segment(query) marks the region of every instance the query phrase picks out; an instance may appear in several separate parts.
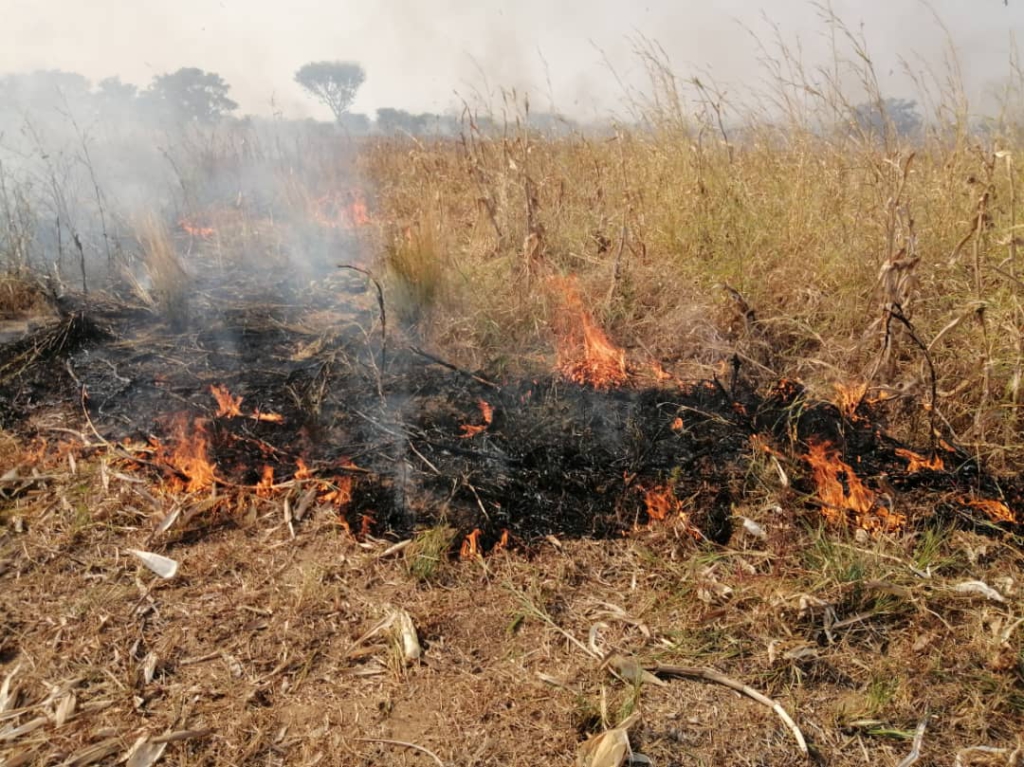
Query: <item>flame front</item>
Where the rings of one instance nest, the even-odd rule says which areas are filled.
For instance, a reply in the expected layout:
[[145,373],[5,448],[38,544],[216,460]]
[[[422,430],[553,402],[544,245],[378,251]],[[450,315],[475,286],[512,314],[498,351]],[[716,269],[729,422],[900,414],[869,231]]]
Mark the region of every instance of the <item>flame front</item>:
[[271,412],[263,412],[255,409],[249,417],[256,421],[274,423],[283,423],[284,419],[283,415]]
[[810,464],[819,497],[823,503],[822,511],[828,520],[837,523],[845,522],[850,513],[858,525],[867,530],[896,530],[905,523],[905,517],[878,504],[876,494],[859,479],[853,469],[840,458],[839,451],[827,442],[810,444],[806,460]]
[[170,483],[173,487],[189,492],[197,492],[211,487],[216,479],[215,467],[208,459],[209,436],[203,419],[195,419],[190,434],[188,415],[180,414],[173,420],[172,433],[173,449],[168,449],[164,443],[156,442],[157,458],[174,469],[180,476],[172,479]]
[[251,414],[246,416],[240,408],[244,397],[232,395],[224,385],[211,385],[209,389],[218,404],[218,409],[215,416],[219,418],[247,417],[260,422],[283,423],[285,418],[280,414],[269,412],[264,412],[255,408]]
[[488,403],[482,399],[477,401],[482,417],[483,423],[479,425],[464,424],[460,426],[462,433],[461,438],[471,438],[485,431],[491,424],[493,420],[493,407]]
[[182,230],[191,236],[203,239],[210,239],[217,233],[214,228],[199,225],[184,217],[179,219],[178,224]]
[[967,506],[980,510],[990,517],[995,522],[1001,522],[1015,524],[1017,520],[1013,511],[1004,503],[1000,501],[991,499],[964,499]]
[[670,380],[674,377],[666,371],[664,369],[659,361],[655,360],[650,365],[652,374],[658,382]]
[[272,466],[268,465],[264,465],[262,472],[260,481],[256,484],[256,492],[259,497],[269,497],[273,494],[274,488],[274,470]]
[[510,535],[508,529],[503,529],[502,533],[499,540],[492,549],[493,554],[506,549],[510,542]]
[[614,345],[586,309],[575,285],[571,280],[560,280],[555,283],[560,289],[567,313],[575,319],[559,340],[559,369],[566,378],[574,382],[600,389],[618,387],[627,382],[628,374],[624,350]]
[[671,516],[678,515],[682,516],[682,505],[675,495],[674,489],[670,484],[647,490],[644,497],[647,513],[650,519],[660,521],[664,520]]
[[479,540],[482,532],[478,527],[466,536],[461,545],[460,550],[460,558],[464,560],[474,559],[480,556],[480,551]]
[[935,471],[941,471],[945,469],[945,465],[941,457],[937,455],[927,458],[911,450],[902,448],[898,448],[894,451],[896,455],[908,461],[907,472],[911,474],[924,470]]
[[648,519],[652,522],[659,522],[672,519],[674,524],[679,524],[696,541],[704,540],[704,534],[692,523],[690,514],[684,509],[684,502],[677,497],[673,483],[667,483],[644,490],[644,501]]
[[242,401],[242,397],[234,397],[226,387],[222,385],[210,385],[210,391],[219,405],[216,413],[216,417],[234,417],[242,415],[240,405]]
[[836,397],[835,404],[846,417],[852,419],[856,419],[856,411],[858,406],[864,400],[867,390],[867,384],[863,383],[847,385],[839,382],[834,382],[833,387],[836,392]]
[[331,488],[321,496],[321,500],[325,502],[332,503],[335,507],[340,508],[344,507],[352,501],[352,488],[353,482],[351,476],[339,476],[334,478]]
[[337,192],[328,193],[312,201],[310,213],[312,219],[322,226],[333,229],[354,229],[371,223],[368,209],[364,196],[357,190],[345,194]]

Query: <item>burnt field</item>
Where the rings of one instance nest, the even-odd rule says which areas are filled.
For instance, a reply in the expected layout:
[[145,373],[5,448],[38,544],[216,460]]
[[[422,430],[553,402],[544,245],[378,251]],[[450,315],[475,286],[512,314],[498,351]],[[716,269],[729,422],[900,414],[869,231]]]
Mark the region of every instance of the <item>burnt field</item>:
[[[535,352],[532,371],[460,367],[387,306],[393,294],[368,270],[327,260],[302,272],[207,257],[203,243],[180,263],[188,301],[161,308],[128,289],[52,297],[52,318],[0,354],[6,470],[2,480],[5,692],[1,742],[9,761],[101,761],[130,753],[186,762],[526,764],[549,753],[571,753],[633,712],[631,746],[661,763],[756,761],[858,763],[865,751],[896,763],[921,731],[941,764],[976,753],[1013,762],[1022,702],[1017,611],[1023,481],[1011,472],[993,471],[933,421],[918,444],[891,435],[892,408],[865,387],[841,387],[826,401],[793,380],[763,376],[735,354],[707,379],[678,379],[647,353],[618,348],[564,283],[550,349]],[[772,697],[793,724],[727,686]],[[658,678],[638,677],[635,663],[645,663]],[[358,253],[353,234],[334,241]]]
[[[1024,78],[1014,53],[1000,111],[982,119],[969,110],[957,70],[915,81],[923,104],[886,97],[862,37],[817,5],[833,42],[831,68],[808,70],[782,37],[761,50],[767,83],[744,104],[707,79],[675,76],[661,46],[640,37],[634,52],[648,89],[626,92],[629,117],[582,126],[536,109],[515,89],[438,116],[382,108],[374,121],[347,111],[366,74],[355,62],[311,62],[295,75],[312,94],[340,94],[335,124],[273,116],[236,118],[225,79],[192,67],[156,76],[148,89],[50,71],[0,79],[18,99],[60,86],[29,106],[62,116],[40,122],[0,109],[0,765],[537,765],[1019,765],[1024,757],[1024,313],[1020,259]],[[317,78],[344,76],[348,89],[316,90]]]
[[[909,446],[886,433],[884,414],[863,389],[838,389],[836,402],[816,401],[800,384],[787,380],[751,381],[737,355],[722,378],[687,381],[668,375],[656,361],[643,366],[615,347],[578,302],[567,300],[578,327],[566,316],[555,368],[517,377],[465,370],[413,344],[400,328],[388,330],[385,296],[370,272],[340,265],[292,285],[284,274],[197,264],[186,317],[171,322],[128,297],[61,296],[55,322],[4,349],[4,429],[31,439],[61,441],[61,435],[79,435],[81,450],[106,452],[167,490],[239,495],[300,497],[307,508],[320,496],[331,498],[341,521],[355,535],[404,538],[424,527],[450,525],[483,553],[498,543],[531,545],[547,535],[610,538],[670,517],[689,525],[695,540],[725,544],[733,533],[732,508],[774,477],[798,503],[833,523],[881,533],[949,524],[1019,537],[1020,478],[984,470],[969,452],[950,443],[933,422],[929,443]],[[67,425],[45,429],[57,413]]]

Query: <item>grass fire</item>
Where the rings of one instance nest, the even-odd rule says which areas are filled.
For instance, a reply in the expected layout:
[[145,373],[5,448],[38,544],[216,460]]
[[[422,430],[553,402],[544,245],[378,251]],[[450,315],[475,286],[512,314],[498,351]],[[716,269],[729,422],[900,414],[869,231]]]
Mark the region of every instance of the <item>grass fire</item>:
[[[599,54],[622,98],[595,117],[583,106],[589,77],[564,81],[544,64],[547,97],[513,83],[460,96],[443,115],[380,106],[373,118],[358,111],[390,94],[380,57],[302,62],[279,83],[276,52],[258,67],[278,94],[252,105],[253,80],[186,67],[154,76],[148,86],[53,70],[0,74],[0,764],[371,764],[394,765],[854,764],[1016,765],[1024,758],[1024,311],[1021,307],[1024,80],[1016,49],[978,97],[950,40],[944,60],[923,73],[908,49],[877,56],[863,32],[825,5],[813,6],[826,52],[789,38],[784,24],[752,27],[751,71],[730,85],[703,68],[688,74],[639,26],[625,69],[614,47]],[[410,40],[402,88],[432,79],[452,42],[420,53]],[[943,6],[959,24],[1021,11],[996,2],[967,19]],[[505,10],[510,38],[522,12]]]

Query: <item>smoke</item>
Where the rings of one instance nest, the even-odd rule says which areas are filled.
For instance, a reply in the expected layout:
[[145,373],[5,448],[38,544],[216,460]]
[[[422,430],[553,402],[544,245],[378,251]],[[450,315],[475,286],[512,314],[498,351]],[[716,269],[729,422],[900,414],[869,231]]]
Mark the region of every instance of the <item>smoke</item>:
[[[155,211],[170,223],[231,203],[255,219],[290,220],[293,211],[308,211],[312,198],[357,186],[345,161],[324,174],[336,152],[329,127],[305,119],[329,120],[331,116],[293,81],[294,71],[310,60],[342,58],[362,63],[368,75],[352,111],[371,114],[386,108],[399,129],[440,124],[406,112],[457,113],[463,99],[500,119],[508,110],[507,93],[528,94],[534,110],[597,122],[650,95],[650,72],[636,49],[644,47],[680,77],[708,73],[734,104],[773,78],[763,58],[793,55],[812,77],[836,55],[855,58],[848,41],[825,22],[825,6],[776,0],[755,11],[743,0],[707,3],[653,0],[632,9],[615,0],[526,0],[511,6],[492,0],[469,4],[456,0],[383,0],[375,4],[294,0],[285,6],[263,0],[180,0],[175,4],[100,0],[82,7],[9,0],[0,32],[0,168],[4,180],[0,247],[7,261],[73,259],[77,240],[98,264],[133,248],[132,219]],[[950,71],[953,53],[974,109],[991,108],[991,96],[1009,71],[1013,28],[1024,21],[1023,3],[896,0],[883,4],[835,0],[830,8],[853,35],[864,35],[883,96],[922,100],[907,67],[927,86],[941,87]],[[153,96],[151,84],[185,67],[224,91],[208,103],[179,91],[177,99]],[[297,228],[277,252],[294,261],[334,245]],[[256,117],[217,126],[217,111],[239,102],[235,115]],[[366,131],[366,119],[345,128]]]
[[[492,0],[469,4],[451,0],[384,0],[378,3],[296,1],[285,4],[263,0],[181,0],[171,6],[152,0],[129,4],[124,0],[100,0],[80,7],[10,0],[0,35],[0,73],[57,68],[82,74],[95,81],[114,74],[143,87],[157,74],[192,65],[224,76],[245,113],[270,114],[272,100],[288,117],[328,116],[291,82],[294,71],[309,60],[342,58],[362,62],[369,76],[354,109],[371,113],[381,107],[440,112],[456,103],[452,90],[493,96],[498,86],[529,90],[537,103],[553,105],[569,115],[619,107],[622,94],[605,61],[632,87],[643,88],[644,78],[627,37],[640,35],[659,41],[674,64],[682,70],[707,69],[735,89],[759,80],[758,52],[746,29],[770,39],[772,22],[791,41],[799,40],[805,65],[811,68],[830,61],[830,45],[814,4],[777,0],[757,6],[738,0],[710,4],[687,0],[651,0],[637,7],[610,0],[549,2],[529,0],[512,5]],[[1024,4],[997,0],[937,0],[928,6],[918,0],[894,0],[883,4],[836,0],[831,8],[855,30],[863,29],[886,87],[903,96],[910,86],[899,61],[921,59],[926,67],[941,68],[947,41],[936,16],[952,31],[970,97],[980,99],[1007,71],[1011,30],[1024,24]]]

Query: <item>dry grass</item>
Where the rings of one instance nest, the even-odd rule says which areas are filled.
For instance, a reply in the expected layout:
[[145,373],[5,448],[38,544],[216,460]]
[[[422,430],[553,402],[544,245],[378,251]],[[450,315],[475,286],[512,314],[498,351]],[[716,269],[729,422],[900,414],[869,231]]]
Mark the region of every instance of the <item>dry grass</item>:
[[[861,537],[823,524],[818,511],[779,488],[775,466],[754,463],[739,514],[763,527],[763,539],[737,530],[726,546],[700,547],[686,531],[659,524],[617,541],[557,541],[464,563],[450,556],[455,532],[446,526],[423,531],[399,554],[382,556],[392,542],[354,542],[328,507],[314,507],[290,533],[280,497],[190,498],[142,481],[111,452],[38,444],[0,435],[0,764],[82,763],[125,756],[139,737],[175,733],[161,764],[424,764],[424,755],[386,741],[414,742],[450,765],[570,763],[585,737],[640,711],[632,743],[659,764],[804,764],[775,714],[720,687],[677,681],[664,688],[621,683],[584,650],[591,634],[600,650],[662,663],[712,667],[775,698],[794,716],[822,762],[838,766],[900,763],[925,716],[924,759],[933,765],[1021,763],[1024,708],[1024,557],[1008,541],[932,526],[894,537]],[[832,382],[866,381],[872,397],[888,396],[893,429],[921,437],[935,412],[941,433],[973,448],[992,465],[1019,466],[1024,313],[1018,298],[1022,134],[1010,120],[973,133],[957,92],[936,101],[934,131],[910,140],[849,124],[850,98],[827,85],[808,97],[798,76],[771,95],[772,114],[741,112],[702,82],[691,99],[648,42],[639,42],[658,98],[635,106],[637,121],[606,135],[543,136],[529,130],[527,110],[512,100],[505,133],[489,137],[467,123],[465,142],[378,142],[357,159],[376,196],[377,251],[391,309],[422,344],[469,369],[531,371],[556,365],[555,336],[567,320],[562,278],[573,277],[586,307],[634,362],[657,360],[681,377],[713,373],[735,353],[753,378],[800,377],[826,395]],[[255,261],[312,264],[306,245],[316,244],[321,266],[362,254],[351,231],[326,239],[309,218],[321,192],[350,190],[349,160],[327,137],[280,175],[280,201],[300,222],[281,222],[238,202],[197,223],[216,229],[210,240],[176,240],[156,218],[137,227],[146,272],[138,293],[179,329],[187,325],[190,283],[184,264],[193,247],[245,269]],[[255,160],[235,145],[208,153],[181,177],[187,210],[202,209],[198,177]],[[409,611],[425,651],[411,665],[377,626],[389,605]],[[181,562],[176,578],[160,582],[125,551],[152,550]],[[40,413],[32,426],[66,429],[79,415]],[[862,98],[873,99],[870,57],[861,57]],[[175,509],[186,522],[155,532]],[[316,231],[307,242],[287,229]],[[929,362],[937,374],[932,401]]]
[[38,281],[25,274],[0,274],[0,321],[44,314],[51,311]]
[[[760,379],[784,376],[803,379],[824,395],[833,381],[871,383],[871,396],[890,398],[893,420],[905,428],[928,431],[922,403],[935,412],[945,431],[997,463],[1020,457],[1024,309],[1020,303],[1020,191],[1024,186],[1021,134],[1014,112],[980,126],[969,117],[954,68],[943,91],[922,100],[931,123],[918,135],[901,137],[890,122],[871,129],[851,119],[855,103],[882,100],[870,56],[859,39],[833,18],[837,36],[852,49],[837,53],[839,70],[811,89],[811,75],[798,69],[752,100],[754,108],[728,102],[704,81],[676,77],[651,42],[639,42],[657,99],[632,105],[639,125],[621,126],[609,134],[550,137],[531,130],[524,102],[508,99],[504,132],[487,136],[467,120],[463,142],[382,141],[364,153],[361,168],[377,189],[393,299],[433,342],[467,366],[502,364],[527,370],[552,351],[551,325],[564,302],[551,285],[572,274],[596,318],[634,358],[662,360],[683,376],[705,374],[736,352]],[[1015,69],[1006,103],[1012,104],[1024,81]],[[859,83],[857,99],[838,89],[841,81]],[[934,403],[929,362],[937,375]]]
[[[162,764],[423,764],[413,752],[372,739],[410,742],[430,750],[449,765],[569,763],[583,739],[639,709],[642,721],[632,729],[633,746],[660,764],[802,764],[789,733],[771,712],[722,688],[677,680],[664,687],[622,684],[581,648],[592,634],[597,650],[660,663],[712,667],[775,698],[792,713],[815,751],[828,765],[895,764],[909,752],[913,731],[928,713],[924,757],[933,765],[953,765],[960,751],[976,745],[998,750],[976,763],[1010,765],[1022,755],[1019,723],[1024,715],[1024,597],[1021,552],[973,534],[936,529],[900,538],[860,541],[820,526],[813,511],[746,509],[768,533],[763,540],[738,532],[725,548],[701,549],[682,531],[659,525],[621,541],[569,541],[466,563],[446,560],[436,543],[451,540],[448,530],[428,531],[401,557],[380,558],[388,543],[356,545],[326,507],[315,510],[291,535],[281,513],[281,499],[243,498],[236,513],[201,514],[161,535],[152,531],[169,511],[205,502],[137,486],[108,455],[81,455],[70,472],[66,449],[42,453],[22,445],[12,464],[26,477],[33,467],[49,478],[31,482],[5,501],[0,521],[0,677],[10,677],[11,699],[0,714],[0,758],[47,763],[82,757],[99,742],[115,756],[127,753],[139,736],[191,731],[167,746]],[[387,635],[373,632],[388,604],[409,611],[425,654],[407,665]],[[177,578],[161,582],[125,553],[128,547],[154,550],[181,562]],[[955,589],[968,580],[981,580],[998,591],[1004,603]],[[414,566],[425,556],[443,558],[443,579]]]
[[189,307],[190,278],[177,251],[168,229],[159,219],[152,215],[143,219],[137,227],[137,236],[142,252],[141,258],[146,277],[145,282],[135,281],[135,287],[139,297],[159,311],[173,328],[182,329],[188,325]]
[[[366,160],[368,174],[388,189],[381,201],[385,220],[429,235],[429,247],[403,241],[388,253],[396,300],[430,313],[422,328],[439,345],[472,365],[512,355],[525,367],[551,348],[548,326],[559,306],[546,287],[551,276],[575,274],[594,314],[618,343],[638,356],[672,362],[679,373],[693,376],[738,350],[757,373],[803,378],[823,392],[830,381],[866,380],[913,407],[926,398],[930,384],[925,355],[897,321],[890,323],[891,349],[883,350],[885,307],[898,300],[938,372],[939,411],[960,438],[995,456],[1017,449],[1023,320],[1017,278],[1012,185],[1024,186],[1020,165],[1006,161],[1018,149],[998,139],[950,145],[938,139],[886,153],[876,146],[805,134],[751,136],[741,147],[698,146],[690,132],[620,133],[612,140],[528,140],[525,129],[513,138],[478,142],[471,148],[442,143],[423,148],[379,144]],[[543,228],[539,255],[525,252],[530,207]],[[755,323],[741,322],[725,284],[735,289],[755,312]],[[527,188],[536,190],[536,205],[524,203]],[[493,201],[495,228],[483,199]],[[471,183],[478,172],[487,179],[478,186]]]

